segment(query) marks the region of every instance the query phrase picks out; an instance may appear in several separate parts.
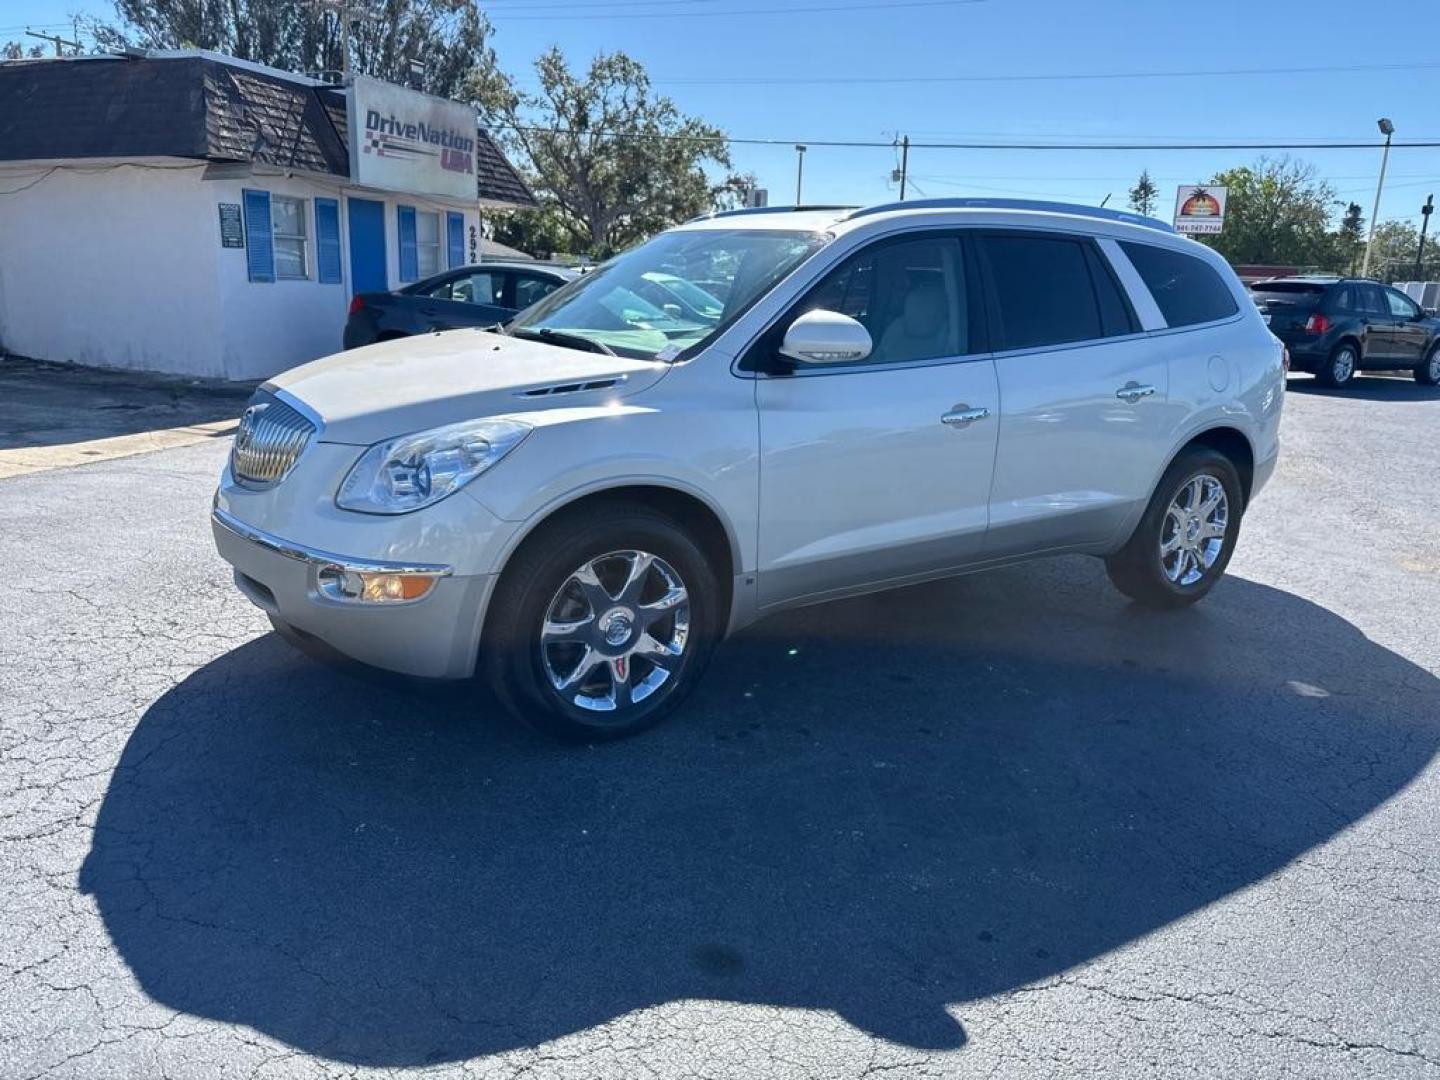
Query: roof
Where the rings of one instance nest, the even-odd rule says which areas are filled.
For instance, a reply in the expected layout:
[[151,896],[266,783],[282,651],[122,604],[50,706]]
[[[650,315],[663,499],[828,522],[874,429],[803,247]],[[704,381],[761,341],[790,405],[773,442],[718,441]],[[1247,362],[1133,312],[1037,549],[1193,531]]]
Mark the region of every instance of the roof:
[[[0,161],[166,156],[222,162],[244,162],[349,177],[349,155],[345,92],[340,87],[215,54],[192,52],[0,62]],[[534,197],[488,133],[479,128],[476,152],[477,195],[480,202],[527,207],[537,205]]]
[[480,242],[481,256],[488,261],[535,261],[533,256],[522,251],[486,237],[481,237]]
[[936,227],[949,227],[958,224],[1015,228],[1056,227],[1120,240],[1185,248],[1205,260],[1224,262],[1214,250],[1177,233],[1173,228],[1157,220],[1091,206],[1018,199],[961,199],[916,200],[883,204],[867,208],[839,207],[767,207],[705,215],[680,227],[689,230],[775,230],[826,233],[835,236],[857,232],[884,232],[895,220]]

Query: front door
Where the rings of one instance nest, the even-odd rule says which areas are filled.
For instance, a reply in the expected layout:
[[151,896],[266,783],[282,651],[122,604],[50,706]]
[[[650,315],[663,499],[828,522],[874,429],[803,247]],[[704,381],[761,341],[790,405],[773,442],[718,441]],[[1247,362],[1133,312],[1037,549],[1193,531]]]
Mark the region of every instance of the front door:
[[347,203],[351,273],[354,293],[383,292],[389,288],[385,239],[385,223],[384,204],[379,201],[349,197]]
[[1392,319],[1390,331],[1393,343],[1392,354],[1396,360],[1407,365],[1418,365],[1424,357],[1429,340],[1429,329],[1422,320],[1423,313],[1420,307],[1409,297],[1392,287],[1385,287],[1383,291]]
[[911,234],[899,240],[879,241],[853,255],[823,279],[756,347],[773,351],[785,328],[802,312],[819,308],[848,314],[865,325],[873,340],[871,356],[857,363],[799,364],[791,375],[760,375],[757,386],[761,457],[758,589],[762,608],[918,577],[962,566],[980,554],[987,524],[987,502],[997,436],[999,403],[994,367],[971,333],[973,292],[962,240],[953,234]]
[[1167,349],[1179,340],[1175,335],[1152,338],[1141,332],[1100,249],[1088,238],[1053,233],[987,233],[979,244],[991,283],[996,370],[1003,407],[991,504],[987,556],[1004,557],[1103,542],[1118,530],[1138,499],[1146,498],[1167,445],[1169,425]]

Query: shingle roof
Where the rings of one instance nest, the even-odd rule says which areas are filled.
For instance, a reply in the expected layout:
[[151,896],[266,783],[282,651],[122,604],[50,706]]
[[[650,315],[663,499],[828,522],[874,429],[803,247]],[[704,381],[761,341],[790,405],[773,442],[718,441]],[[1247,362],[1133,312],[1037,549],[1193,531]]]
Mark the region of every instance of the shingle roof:
[[[206,56],[135,58],[116,57],[0,62],[0,160],[72,159],[159,156],[250,162],[348,177],[349,171],[345,96],[338,88],[285,77]],[[493,140],[483,130],[478,133],[476,159],[478,199],[488,203],[534,207],[535,199]]]

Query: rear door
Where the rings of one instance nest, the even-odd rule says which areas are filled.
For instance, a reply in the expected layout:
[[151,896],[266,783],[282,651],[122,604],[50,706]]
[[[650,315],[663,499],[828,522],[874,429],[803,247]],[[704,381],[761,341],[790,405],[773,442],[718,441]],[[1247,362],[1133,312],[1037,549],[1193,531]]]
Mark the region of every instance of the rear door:
[[993,343],[1002,410],[986,554],[998,557],[1103,541],[1115,533],[1137,498],[1145,497],[1168,438],[1167,410],[1168,372],[1164,353],[1144,334],[1105,256],[1091,238],[1060,233],[985,232],[980,247],[987,279]]

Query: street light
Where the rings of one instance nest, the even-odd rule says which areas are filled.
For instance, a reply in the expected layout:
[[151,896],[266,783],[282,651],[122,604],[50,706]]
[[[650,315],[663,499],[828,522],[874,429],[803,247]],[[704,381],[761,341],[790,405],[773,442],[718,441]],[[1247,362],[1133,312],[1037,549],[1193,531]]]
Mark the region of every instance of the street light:
[[1361,277],[1368,277],[1381,197],[1391,143],[1391,139],[1395,130],[1393,122],[1387,118],[1382,118],[1377,121],[1379,129],[1385,136],[1385,141],[1374,206],[1372,213],[1368,238],[1362,266]]

